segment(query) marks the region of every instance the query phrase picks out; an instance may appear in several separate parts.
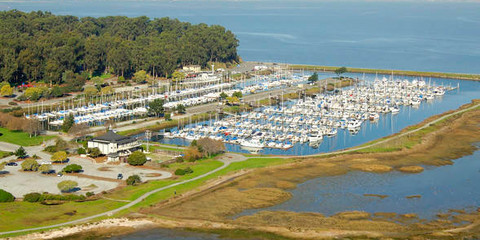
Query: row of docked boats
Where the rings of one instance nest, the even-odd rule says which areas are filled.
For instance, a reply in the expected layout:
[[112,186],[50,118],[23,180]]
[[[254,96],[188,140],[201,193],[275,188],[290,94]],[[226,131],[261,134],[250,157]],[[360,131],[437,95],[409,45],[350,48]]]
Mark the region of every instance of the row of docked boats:
[[435,86],[420,80],[396,80],[383,78],[357,85],[332,94],[318,94],[313,97],[306,97],[290,102],[282,103],[278,106],[272,106],[259,108],[252,111],[210,122],[207,126],[200,124],[169,132],[164,135],[168,138],[180,138],[191,140],[207,137],[222,141],[226,143],[237,144],[247,149],[257,149],[268,148],[289,149],[298,143],[303,144],[308,144],[312,147],[318,147],[326,137],[335,137],[340,129],[356,135],[366,121],[377,121],[384,114],[399,114],[401,106],[417,107],[423,102],[432,100],[445,94],[448,89],[442,86]]
[[62,109],[25,115],[29,119],[36,119],[43,122],[47,122],[52,126],[61,126],[66,116],[73,114],[75,123],[80,124],[84,123],[91,126],[104,124],[103,123],[108,120],[120,121],[131,120],[148,114],[149,103],[157,99],[163,99],[165,102],[163,106],[167,109],[172,109],[181,104],[187,107],[209,103],[219,100],[221,92],[231,95],[236,91],[240,91],[244,94],[248,94],[292,85],[306,80],[304,77],[296,76],[288,72],[281,74],[274,74],[270,76],[260,76],[253,79],[229,82],[223,82],[217,77],[210,77],[207,82],[196,83],[194,87],[179,89],[172,87],[163,92],[158,89],[153,89],[151,93],[142,92],[140,91],[132,92],[125,97],[121,98],[114,97],[112,101],[103,101],[94,104],[85,102],[69,103],[64,104]]

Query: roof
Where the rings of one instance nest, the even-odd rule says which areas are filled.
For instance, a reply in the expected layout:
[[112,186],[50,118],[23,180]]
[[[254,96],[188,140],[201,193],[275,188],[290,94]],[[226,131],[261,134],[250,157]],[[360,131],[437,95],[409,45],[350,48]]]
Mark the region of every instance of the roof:
[[100,141],[104,142],[117,143],[122,144],[131,142],[136,141],[136,139],[128,136],[122,136],[117,134],[111,130],[108,130],[106,134],[100,136],[92,139],[92,141]]

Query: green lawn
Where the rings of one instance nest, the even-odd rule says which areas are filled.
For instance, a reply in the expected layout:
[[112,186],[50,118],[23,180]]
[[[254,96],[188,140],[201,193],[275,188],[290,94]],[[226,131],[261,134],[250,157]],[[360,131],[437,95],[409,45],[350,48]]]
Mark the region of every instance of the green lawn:
[[18,202],[0,203],[0,231],[6,231],[50,225],[81,218],[101,212],[112,210],[127,203],[101,199],[101,200],[86,202],[70,202],[60,205],[51,205],[49,206],[38,203]]
[[0,159],[3,158],[13,155],[13,152],[4,151],[0,151]]
[[44,140],[46,141],[51,139],[55,137],[53,136],[41,136],[31,137],[28,133],[20,131],[11,131],[7,129],[3,128],[0,128],[0,133],[2,134],[0,137],[0,141],[19,145],[24,146],[33,146],[41,144]]
[[[170,147],[162,146],[151,145],[149,146],[150,150],[151,151],[156,150],[156,149],[169,151],[182,152],[183,152],[183,149],[174,148]],[[146,149],[146,144],[144,144],[142,145],[143,149]],[[174,146],[173,144],[172,146]]]

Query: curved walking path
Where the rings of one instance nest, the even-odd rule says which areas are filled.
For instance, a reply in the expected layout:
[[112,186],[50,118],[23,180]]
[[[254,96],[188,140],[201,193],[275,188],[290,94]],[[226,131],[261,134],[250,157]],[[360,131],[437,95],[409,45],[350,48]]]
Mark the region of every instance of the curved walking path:
[[[240,154],[226,153],[221,161],[225,164],[220,167],[204,174],[198,176],[194,178],[175,183],[167,186],[150,191],[144,194],[135,200],[125,205],[113,210],[83,218],[67,222],[47,226],[32,228],[10,231],[4,232],[0,232],[0,235],[19,233],[41,230],[66,226],[69,225],[82,223],[99,217],[110,216],[121,211],[129,208],[139,203],[151,195],[167,189],[200,179],[226,168],[233,162],[242,161],[248,159],[248,158]],[[387,142],[421,130],[452,116],[466,112],[476,108],[480,107],[480,103],[469,107],[446,115],[427,123],[420,127],[375,143],[369,144],[365,146],[352,148],[328,153],[315,154],[306,156],[299,156],[301,157],[324,156],[333,154],[346,153],[361,150]],[[285,156],[288,157],[295,157],[293,156]]]
[[17,230],[12,231],[0,232],[0,236],[2,235],[18,233],[41,230],[45,230],[47,229],[61,227],[69,225],[82,223],[100,217],[106,216],[110,216],[123,210],[125,210],[139,203],[148,197],[152,195],[161,191],[175,187],[183,184],[198,180],[203,178],[228,167],[231,163],[244,160],[248,158],[246,158],[237,154],[228,153],[220,160],[225,164],[211,171],[190,179],[179,182],[147,192],[138,198],[116,209],[79,219],[62,223],[46,226]]

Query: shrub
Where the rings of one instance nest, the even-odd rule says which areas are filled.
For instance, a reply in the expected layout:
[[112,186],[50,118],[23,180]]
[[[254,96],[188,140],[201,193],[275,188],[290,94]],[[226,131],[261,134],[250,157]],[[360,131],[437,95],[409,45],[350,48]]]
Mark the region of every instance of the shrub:
[[64,201],[78,201],[85,200],[86,198],[86,197],[82,195],[68,194],[63,195],[57,194],[53,194],[45,193],[43,194],[42,194],[40,199],[39,201],[53,200]]
[[85,148],[81,147],[77,149],[77,153],[80,154],[86,154],[86,152]]
[[193,170],[189,167],[188,167],[184,169],[180,169],[180,168],[175,171],[175,175],[181,176],[184,175],[193,173]]
[[54,163],[60,163],[64,162],[67,158],[67,153],[64,151],[60,151],[56,152],[52,155],[51,160]]
[[133,176],[129,176],[126,181],[127,185],[136,185],[141,183],[142,182],[140,176],[136,175],[131,175]]
[[53,146],[46,146],[48,147],[44,148],[44,151],[51,153],[53,153],[57,152],[57,150],[56,146],[52,145]]
[[95,158],[101,155],[102,154],[100,150],[98,150],[100,149],[96,147],[94,148],[88,148],[87,151],[90,156],[94,158]]
[[0,189],[0,202],[13,202],[15,199],[15,197],[10,193],[2,189]]
[[39,166],[38,170],[42,173],[48,173],[52,168],[51,164],[43,164]]
[[15,102],[12,101],[7,104],[13,106],[19,105]]
[[188,167],[184,169],[185,173],[185,174],[189,174],[193,173],[193,170],[189,167]]
[[180,175],[178,176],[185,175],[185,170],[183,169],[178,169],[175,171],[175,175]]
[[65,180],[57,184],[57,187],[63,192],[68,192],[73,191],[76,187],[77,189],[78,184],[77,182],[69,180]]
[[136,151],[131,154],[130,155],[127,160],[130,165],[136,166],[143,165],[146,163],[147,159],[144,153],[140,151]]
[[92,192],[87,192],[86,195],[86,197],[90,197],[96,195]]
[[39,202],[42,196],[42,194],[38,193],[29,193],[25,195],[24,196],[24,197],[23,201],[30,202]]
[[68,173],[73,173],[71,172],[77,173],[81,171],[82,171],[82,166],[81,166],[77,164],[71,164],[64,167],[62,171]]
[[39,166],[38,162],[34,159],[26,159],[26,160],[22,162],[21,167],[23,171],[37,171]]

